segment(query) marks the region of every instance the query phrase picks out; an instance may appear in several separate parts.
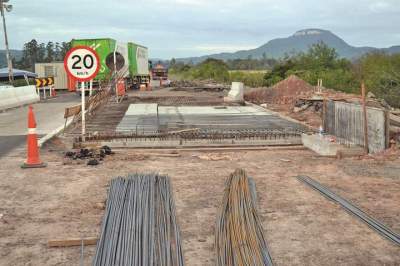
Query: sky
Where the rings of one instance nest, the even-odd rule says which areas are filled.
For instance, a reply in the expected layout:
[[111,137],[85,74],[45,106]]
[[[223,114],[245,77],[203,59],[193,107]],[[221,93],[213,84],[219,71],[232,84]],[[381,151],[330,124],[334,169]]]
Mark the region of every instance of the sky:
[[[382,48],[400,44],[400,0],[245,0],[86,0],[10,0],[14,10],[6,15],[10,47],[14,49],[22,49],[24,43],[33,39],[43,42],[51,41],[56,42],[68,41],[74,38],[95,38],[110,37],[122,42],[132,41],[147,46],[151,57],[164,59],[197,56],[221,52],[230,52],[258,47],[272,39],[289,36],[302,29],[315,28],[330,30],[350,44],[356,46],[372,46]],[[4,49],[4,39],[2,45],[0,49]]]

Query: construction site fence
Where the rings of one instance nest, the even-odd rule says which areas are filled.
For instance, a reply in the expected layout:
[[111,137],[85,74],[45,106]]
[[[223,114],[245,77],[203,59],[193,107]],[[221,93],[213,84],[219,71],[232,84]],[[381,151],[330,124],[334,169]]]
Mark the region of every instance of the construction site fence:
[[[87,110],[89,114],[91,114],[100,106],[107,102],[109,98],[110,98],[112,94],[111,89],[107,87],[98,92],[94,95],[90,97],[89,98],[85,103],[86,110]],[[81,105],[76,105],[74,106],[65,108],[64,118],[66,119],[70,117],[74,117],[74,122],[75,122],[79,121],[80,115],[82,110]]]
[[389,147],[389,114],[387,110],[371,107],[367,107],[367,134],[365,132],[363,110],[362,105],[353,103],[349,103],[329,100],[324,102],[323,122],[324,130],[327,134],[335,136],[338,143],[342,144],[351,145],[353,144],[365,147],[365,135],[367,135],[368,140],[368,148],[369,152],[374,153],[381,151]]

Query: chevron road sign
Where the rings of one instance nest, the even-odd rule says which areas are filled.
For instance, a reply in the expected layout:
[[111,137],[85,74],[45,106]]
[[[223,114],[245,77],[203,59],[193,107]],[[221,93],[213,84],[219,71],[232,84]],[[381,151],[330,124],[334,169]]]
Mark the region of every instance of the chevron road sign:
[[40,88],[41,87],[49,86],[50,85],[54,85],[54,77],[48,77],[46,78],[37,78],[35,79],[36,85],[36,87]]

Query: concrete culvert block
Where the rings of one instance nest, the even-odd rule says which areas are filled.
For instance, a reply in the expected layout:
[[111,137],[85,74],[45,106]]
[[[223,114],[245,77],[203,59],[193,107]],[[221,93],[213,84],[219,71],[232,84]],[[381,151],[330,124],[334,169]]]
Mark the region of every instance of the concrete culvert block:
[[304,146],[320,155],[325,156],[336,156],[337,152],[342,148],[340,144],[329,142],[325,137],[321,136],[318,134],[309,135],[305,134],[302,134],[302,141]]
[[231,89],[229,92],[227,97],[225,97],[224,101],[229,102],[243,102],[244,100],[244,84],[241,82],[232,82]]
[[358,156],[365,154],[363,148],[356,145],[343,145],[335,142],[331,142],[328,137],[317,134],[310,135],[302,134],[302,142],[305,147],[313,151],[322,156],[327,156],[340,158]]

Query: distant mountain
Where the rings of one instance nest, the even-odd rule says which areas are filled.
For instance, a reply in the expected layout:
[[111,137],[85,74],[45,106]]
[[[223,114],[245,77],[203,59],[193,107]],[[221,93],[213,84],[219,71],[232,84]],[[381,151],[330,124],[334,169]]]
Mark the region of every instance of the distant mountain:
[[[0,50],[0,68],[7,67],[6,51],[4,50]],[[21,59],[23,52],[20,50],[10,50],[11,57],[15,60],[17,61]]]
[[246,59],[250,57],[254,59],[262,58],[265,53],[265,57],[278,59],[283,57],[286,54],[288,54],[307,51],[311,45],[322,41],[330,47],[336,49],[340,57],[351,59],[357,58],[366,53],[376,50],[380,50],[391,54],[394,53],[400,53],[400,46],[394,46],[389,48],[359,47],[352,46],[336,35],[329,31],[320,29],[306,29],[298,31],[294,34],[286,38],[282,38],[274,39],[263,45],[255,49],[238,51],[233,53],[221,53],[198,57],[184,58],[176,59],[179,61],[187,63],[189,62],[198,63],[208,58],[212,58],[224,60],[235,59]]

